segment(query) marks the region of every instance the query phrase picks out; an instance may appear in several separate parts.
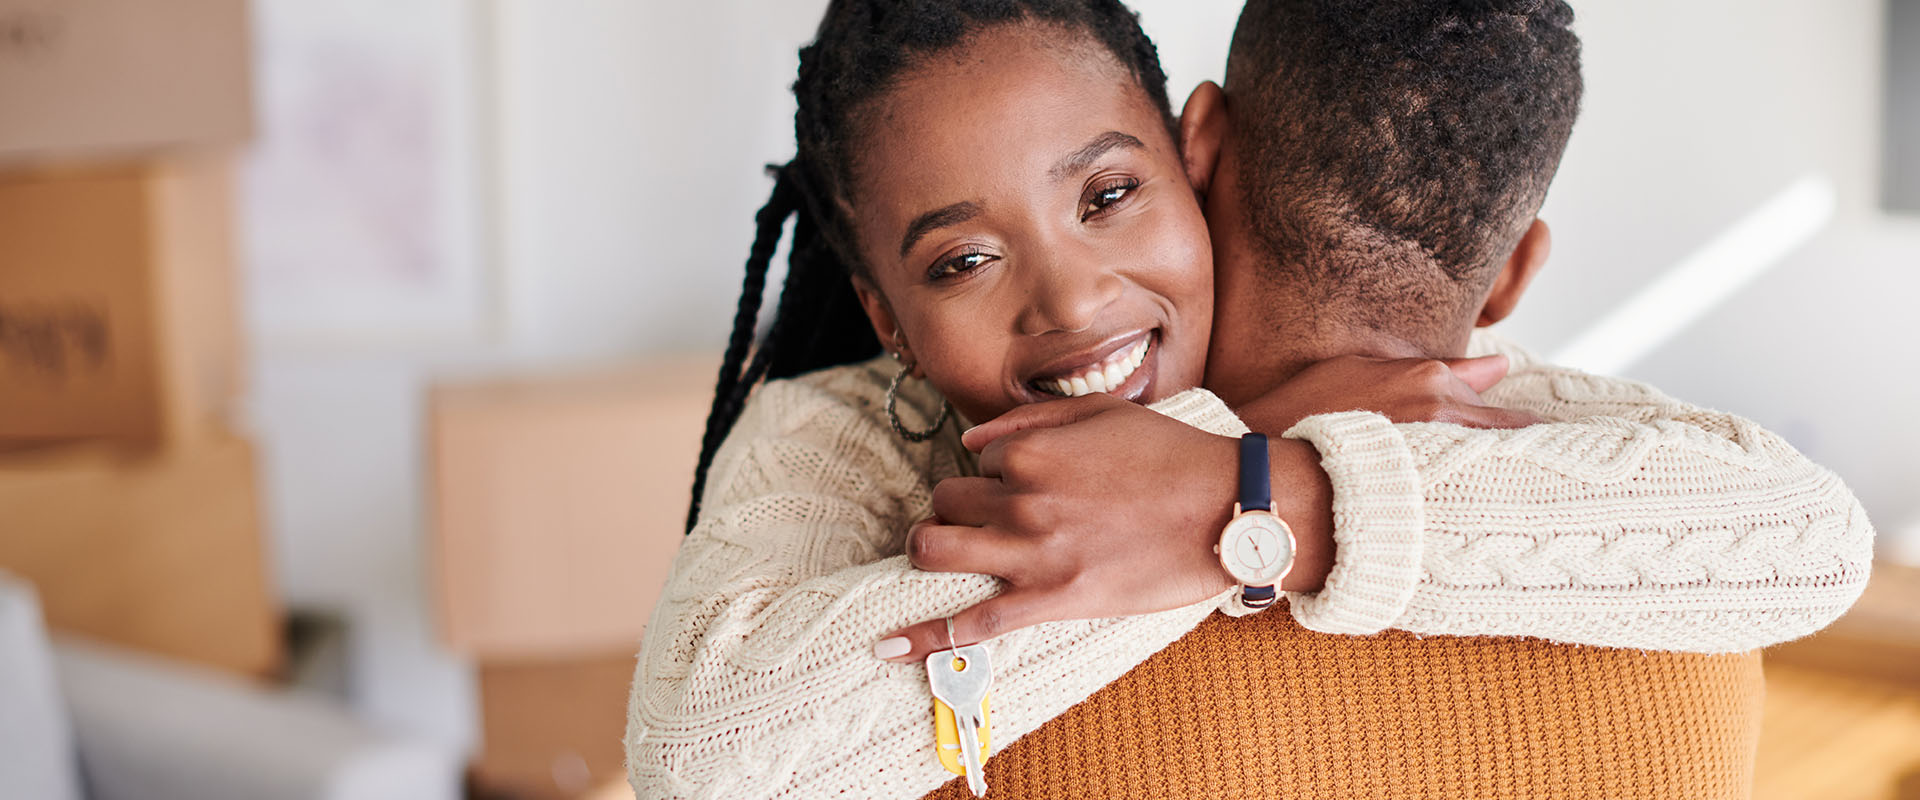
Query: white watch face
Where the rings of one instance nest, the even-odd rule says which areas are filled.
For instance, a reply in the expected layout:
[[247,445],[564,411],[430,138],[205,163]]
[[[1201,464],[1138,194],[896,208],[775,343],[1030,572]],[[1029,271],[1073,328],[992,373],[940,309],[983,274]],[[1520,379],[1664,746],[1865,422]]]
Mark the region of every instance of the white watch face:
[[1219,550],[1222,563],[1235,580],[1250,586],[1272,585],[1290,569],[1294,556],[1294,541],[1290,530],[1277,516],[1262,512],[1251,512],[1236,517],[1223,532]]

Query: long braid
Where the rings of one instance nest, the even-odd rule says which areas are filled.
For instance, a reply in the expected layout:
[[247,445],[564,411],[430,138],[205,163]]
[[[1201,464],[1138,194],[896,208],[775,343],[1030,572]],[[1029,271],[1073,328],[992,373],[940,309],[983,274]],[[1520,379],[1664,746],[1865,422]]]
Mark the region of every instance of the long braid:
[[787,168],[775,169],[776,181],[769,200],[756,215],[757,233],[746,264],[746,272],[729,343],[718,377],[714,398],[704,432],[701,453],[696,470],[686,530],[691,531],[697,521],[707,476],[714,454],[738,417],[753,381],[742,381],[741,368],[751,345],[764,295],[765,280],[786,221],[800,206],[800,198]]
[[793,255],[796,265],[806,264],[791,271],[774,324],[785,332],[789,326],[794,328],[792,335],[781,337],[779,346],[769,351],[766,378],[775,379],[795,376],[827,366],[865,360],[881,353],[881,347],[854,291],[849,270],[823,238],[814,217],[803,208],[794,226]]
[[[750,255],[732,334],[707,423],[688,516],[688,531],[696,525],[712,460],[759,381],[794,376],[817,369],[862,361],[881,352],[849,279],[862,271],[850,220],[852,168],[865,118],[874,101],[921,58],[960,46],[970,34],[993,26],[1037,20],[1089,35],[1130,71],[1171,126],[1173,119],[1156,50],[1131,11],[1118,0],[831,0],[813,42],[801,50],[798,77],[793,88],[798,104],[795,126],[798,153],[793,162],[778,170],[773,195],[757,217],[759,229]],[[753,332],[763,299],[767,272],[787,217],[796,215],[790,266],[770,328],[754,349]]]

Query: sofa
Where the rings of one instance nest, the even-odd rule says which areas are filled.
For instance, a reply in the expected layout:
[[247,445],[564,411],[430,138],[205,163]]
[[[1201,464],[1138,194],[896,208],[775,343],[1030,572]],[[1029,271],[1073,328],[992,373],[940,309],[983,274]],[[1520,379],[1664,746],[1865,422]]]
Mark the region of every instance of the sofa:
[[79,638],[49,635],[32,586],[0,571],[0,798],[55,800],[449,800],[459,797],[463,755],[451,748],[378,730],[358,719],[339,701],[318,693],[264,685],[206,669]]

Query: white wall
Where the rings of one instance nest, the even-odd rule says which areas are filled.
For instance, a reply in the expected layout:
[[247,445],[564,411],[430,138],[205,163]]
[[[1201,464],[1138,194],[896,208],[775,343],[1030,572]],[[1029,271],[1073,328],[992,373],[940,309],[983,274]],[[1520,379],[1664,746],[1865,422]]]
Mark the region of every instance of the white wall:
[[1585,46],[1587,102],[1544,215],[1557,233],[1554,259],[1510,326],[1514,336],[1546,353],[1569,340],[1598,315],[1802,175],[1827,175],[1838,190],[1839,210],[1831,227],[1626,374],[1652,383],[1679,397],[1750,416],[1780,433],[1848,480],[1885,536],[1920,532],[1920,417],[1920,378],[1913,374],[1920,334],[1906,300],[1920,290],[1920,220],[1887,218],[1877,207],[1885,30],[1879,0],[1803,3],[1790,0],[1693,0],[1683,3],[1611,0],[1576,5]]
[[[256,419],[268,452],[269,500],[280,576],[292,602],[341,609],[353,618],[356,702],[374,718],[461,744],[472,741],[472,669],[434,644],[423,542],[422,390],[436,373],[517,365],[546,367],[721,346],[728,328],[755,212],[770,188],[761,166],[790,158],[794,51],[810,37],[822,0],[713,3],[496,0],[492,185],[503,321],[496,342],[443,351],[262,352],[257,359]],[[1880,5],[1873,0],[1806,3],[1787,0],[1593,0],[1576,4],[1587,49],[1588,102],[1546,213],[1558,237],[1552,265],[1508,328],[1525,343],[1550,353],[1644,283],[1796,177],[1813,170],[1832,177],[1843,201],[1836,226],[1629,372],[1677,395],[1757,418],[1841,473],[1858,491],[1884,533],[1920,519],[1920,385],[1911,348],[1920,343],[1906,300],[1920,294],[1920,225],[1883,220],[1871,210],[1879,91]],[[1202,78],[1218,78],[1237,3],[1227,0],[1154,0],[1134,3],[1162,48],[1177,99]]]

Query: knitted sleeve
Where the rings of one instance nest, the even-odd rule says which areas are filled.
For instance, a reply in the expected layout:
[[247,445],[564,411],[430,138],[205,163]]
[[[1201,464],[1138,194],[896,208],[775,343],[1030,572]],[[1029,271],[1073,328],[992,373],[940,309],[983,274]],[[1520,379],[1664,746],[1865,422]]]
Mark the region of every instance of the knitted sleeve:
[[1810,462],[1780,438],[1747,420],[1679,402],[1643,384],[1541,364],[1509,343],[1484,334],[1475,338],[1475,353],[1503,352],[1514,361],[1509,377],[1486,395],[1488,402],[1536,412],[1552,422],[1518,430],[1487,431],[1440,424],[1391,424],[1380,415],[1356,412],[1310,417],[1285,434],[1315,443],[1334,488],[1336,562],[1321,592],[1290,596],[1291,609],[1303,626],[1323,632],[1365,634],[1392,628],[1446,635],[1524,635],[1571,643],[1696,652],[1740,652],[1808,635],[1838,618],[1863,590],[1870,568],[1873,530],[1856,499],[1832,473]]
[[[998,592],[993,577],[919,572],[901,554],[908,525],[929,514],[932,484],[965,468],[954,430],[924,445],[901,442],[877,410],[886,379],[846,367],[826,381],[772,381],[757,393],[714,461],[701,521],[684,542],[644,637],[631,691],[626,742],[629,778],[639,798],[919,797],[952,777],[938,765],[924,665],[885,663],[872,656],[873,643],[894,629],[958,612]],[[994,748],[1031,732],[1186,633],[1210,612],[1217,598],[1187,608],[1130,618],[1047,623],[994,639]]]

